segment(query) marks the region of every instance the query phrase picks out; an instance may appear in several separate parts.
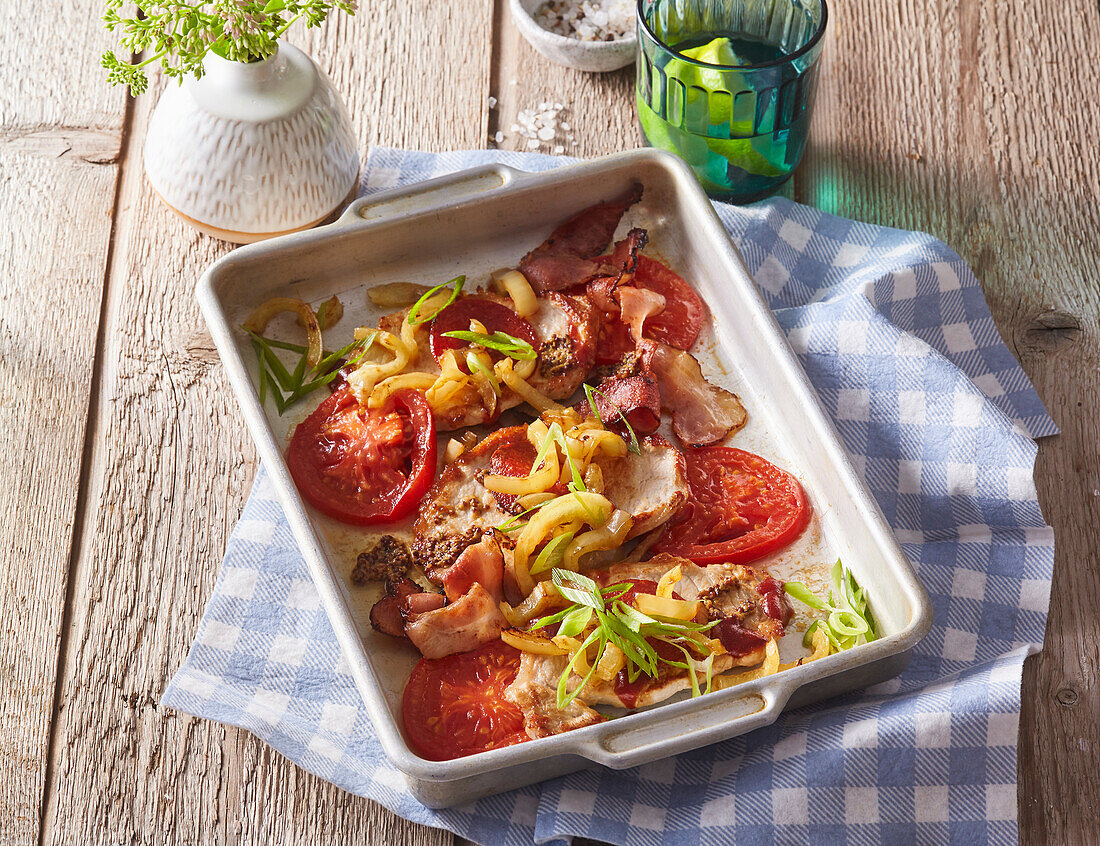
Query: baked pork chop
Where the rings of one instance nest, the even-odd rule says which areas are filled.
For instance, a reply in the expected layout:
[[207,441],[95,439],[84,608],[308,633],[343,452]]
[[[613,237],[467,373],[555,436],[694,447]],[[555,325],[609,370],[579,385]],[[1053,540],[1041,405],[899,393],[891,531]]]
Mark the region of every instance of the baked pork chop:
[[[446,467],[422,501],[414,528],[413,550],[418,563],[428,572],[451,566],[465,549],[478,541],[489,530],[511,519],[518,510],[514,498],[489,491],[481,481],[486,474],[504,472],[494,461],[494,456],[508,454],[511,463],[518,454],[527,466],[519,472],[528,472],[536,452],[527,439],[527,426],[517,426],[498,430]],[[640,441],[641,455],[631,453],[614,460],[598,459],[605,484],[604,495],[618,508],[632,515],[634,523],[628,537],[635,537],[666,523],[686,501],[688,494],[685,460],[678,450],[659,436],[648,436]]]
[[[536,346],[539,356],[535,370],[527,382],[538,391],[555,400],[567,399],[577,390],[594,365],[596,340],[598,329],[595,310],[586,298],[552,292],[538,297],[539,310],[526,318],[537,340]],[[437,430],[448,431],[491,422],[503,411],[522,404],[523,399],[503,384],[502,394],[490,410],[474,385],[467,385],[458,400],[449,402],[446,411],[434,414]],[[440,373],[440,367],[431,350],[429,325],[417,333],[418,359],[409,369],[434,375]],[[379,319],[379,329],[399,336],[408,308]],[[491,293],[477,293],[476,298],[512,309],[511,300]]]
[[[776,580],[741,565],[713,565],[703,568],[683,558],[662,554],[642,563],[625,562],[601,571],[589,571],[585,574],[606,586],[629,580],[642,592],[648,592],[670,568],[680,565],[683,578],[674,587],[679,598],[702,601],[710,619],[718,621],[708,634],[721,640],[727,651],[714,657],[713,673],[717,674],[738,666],[754,666],[763,660],[767,641],[781,636],[791,613]],[[591,706],[608,705],[623,708],[641,708],[661,702],[692,686],[685,670],[662,664],[656,679],[644,675],[629,683],[625,669],[611,682],[592,677],[574,700],[564,710],[557,707],[557,684],[569,661],[569,656],[522,653],[518,674],[504,696],[524,711],[526,733],[534,739],[602,721],[604,717]],[[581,677],[572,673],[567,684],[570,693],[581,684]]]

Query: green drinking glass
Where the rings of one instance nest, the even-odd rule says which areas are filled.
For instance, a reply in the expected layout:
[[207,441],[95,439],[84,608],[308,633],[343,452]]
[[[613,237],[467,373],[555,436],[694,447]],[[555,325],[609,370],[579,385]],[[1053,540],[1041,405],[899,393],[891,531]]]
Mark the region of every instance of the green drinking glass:
[[638,0],[638,59],[636,65],[636,103],[641,130],[650,145],[673,152],[688,163],[709,196],[741,204],[768,196],[787,180],[800,161],[808,139],[819,62],[827,20],[826,0]]

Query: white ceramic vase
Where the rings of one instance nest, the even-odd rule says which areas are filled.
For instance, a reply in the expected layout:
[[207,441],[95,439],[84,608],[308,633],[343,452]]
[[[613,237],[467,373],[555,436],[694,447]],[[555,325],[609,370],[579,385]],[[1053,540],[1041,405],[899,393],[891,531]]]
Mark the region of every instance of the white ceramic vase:
[[182,85],[168,84],[152,116],[144,148],[144,164],[149,181],[165,204],[202,232],[235,243],[247,243],[315,226],[337,210],[355,189],[359,170],[358,152],[347,109],[330,81],[303,52],[283,41],[274,55],[253,63],[231,62],[213,54],[206,55],[202,79],[186,78]]

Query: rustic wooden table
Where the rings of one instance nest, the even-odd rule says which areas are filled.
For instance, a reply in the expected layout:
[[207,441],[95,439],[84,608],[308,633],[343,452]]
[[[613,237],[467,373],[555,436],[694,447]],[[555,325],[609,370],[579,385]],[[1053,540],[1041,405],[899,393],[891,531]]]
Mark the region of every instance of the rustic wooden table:
[[[100,27],[98,3],[9,0],[0,38],[0,452],[0,614],[5,638],[0,660],[0,844],[453,843],[451,835],[411,825],[298,769],[247,733],[158,708],[160,692],[186,653],[256,467],[256,457],[191,294],[201,270],[229,248],[189,229],[160,206],[143,178],[141,147],[159,87],[135,101],[106,86],[97,59],[110,40]],[[800,201],[868,222],[930,231],[958,250],[980,277],[1003,337],[1022,362],[1064,433],[1040,444],[1037,478],[1044,511],[1057,532],[1058,552],[1045,650],[1026,665],[1019,765],[1022,843],[1095,843],[1100,826],[1100,427],[1100,68],[1100,13],[1095,0],[978,2],[835,0],[810,153],[786,193]],[[577,141],[566,152],[586,157],[639,145],[632,114],[632,70],[596,77],[549,65],[524,43],[508,18],[505,0],[428,3],[374,0],[358,15],[293,35],[344,92],[364,151],[374,143],[432,150],[485,147],[499,128],[507,133],[518,110],[549,100],[564,103]]]

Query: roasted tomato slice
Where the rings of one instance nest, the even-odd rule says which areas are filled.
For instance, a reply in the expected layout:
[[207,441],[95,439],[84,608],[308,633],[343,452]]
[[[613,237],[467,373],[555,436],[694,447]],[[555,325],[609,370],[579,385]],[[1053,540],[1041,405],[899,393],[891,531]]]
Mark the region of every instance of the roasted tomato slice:
[[698,336],[706,319],[706,308],[701,298],[687,282],[661,262],[640,254],[632,282],[636,287],[649,289],[665,297],[665,307],[662,312],[647,319],[642,334],[682,350],[690,350]]
[[754,453],[727,447],[708,447],[685,451],[690,497],[678,514],[675,522],[667,527],[652,550],[682,556],[700,564],[724,562],[746,564],[791,544],[804,530],[810,518],[811,507],[801,486],[794,477]]
[[625,354],[635,349],[635,344],[628,327],[618,316],[604,312],[600,312],[601,319],[596,350],[596,365],[615,364],[622,360]]
[[516,677],[520,663],[520,652],[500,641],[493,641],[472,652],[455,654],[439,659],[421,659],[414,668],[404,691],[402,713],[407,738],[412,749],[419,755],[430,760],[450,760],[523,742],[529,739],[524,729],[524,717],[519,707],[504,698],[504,691]]
[[366,525],[396,521],[410,514],[435,478],[436,446],[434,423],[430,406],[422,394],[408,389],[395,392],[386,407],[368,410],[362,407],[346,387],[331,395],[295,430],[287,452],[288,468],[299,490],[309,503],[331,517],[348,523]]
[[[706,308],[701,298],[688,283],[658,260],[638,254],[636,269],[630,285],[651,290],[664,296],[666,306],[662,312],[646,319],[643,331],[644,336],[686,351],[693,346],[706,320]],[[620,361],[623,355],[636,347],[628,326],[620,319],[619,314],[601,310],[601,320],[597,351],[596,363],[602,365]]]
[[[490,472],[494,474],[513,477],[524,477],[530,474],[534,460],[537,456],[537,451],[526,436],[526,427],[518,426],[503,430],[509,434],[502,437],[492,453],[490,460]],[[496,492],[492,492],[500,507],[510,513],[518,513],[522,510],[518,504],[518,496]],[[550,488],[550,492],[559,495],[566,493],[566,487],[559,483]]]
[[467,346],[466,342],[442,336],[444,332],[469,330],[471,318],[480,321],[490,333],[500,331],[528,342],[538,351],[540,344],[531,324],[506,306],[483,297],[469,296],[458,300],[438,314],[432,322],[430,333],[430,348],[433,355],[438,361],[447,350]]

